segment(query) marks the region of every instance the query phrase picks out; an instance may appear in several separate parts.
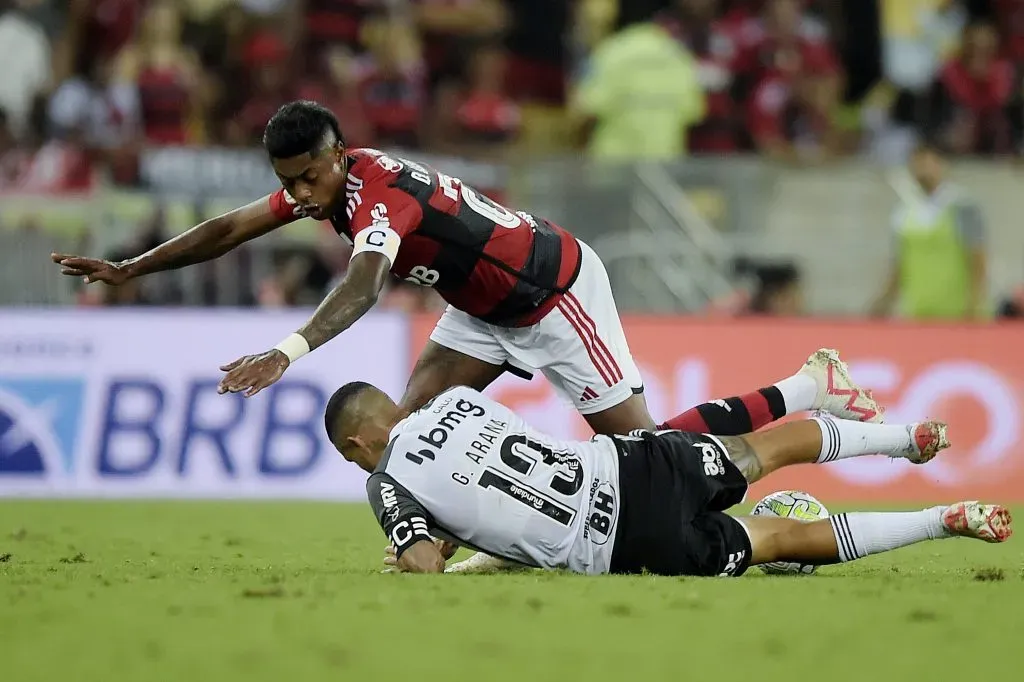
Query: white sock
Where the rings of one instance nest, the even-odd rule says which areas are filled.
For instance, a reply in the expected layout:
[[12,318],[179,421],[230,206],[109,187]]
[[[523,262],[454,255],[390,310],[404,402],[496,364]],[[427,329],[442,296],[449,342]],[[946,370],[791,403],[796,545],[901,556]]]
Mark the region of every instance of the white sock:
[[910,431],[906,425],[894,425],[863,423],[855,421],[818,417],[812,419],[817,422],[821,430],[822,444],[817,463],[824,463],[857,456],[880,454],[894,456],[903,456],[912,446]]
[[773,384],[783,396],[787,414],[812,410],[817,396],[817,385],[813,377],[803,373],[799,373]]
[[837,543],[840,561],[845,562],[910,545],[923,541],[952,537],[940,520],[944,507],[936,507],[915,512],[849,513],[838,514],[829,518]]

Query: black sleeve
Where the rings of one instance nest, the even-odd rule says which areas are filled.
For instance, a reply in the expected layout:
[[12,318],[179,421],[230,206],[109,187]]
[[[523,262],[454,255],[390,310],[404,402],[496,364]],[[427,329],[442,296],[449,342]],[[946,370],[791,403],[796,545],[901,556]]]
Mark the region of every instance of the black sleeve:
[[420,540],[433,541],[429,532],[432,519],[422,505],[402,486],[386,473],[376,472],[369,477],[366,486],[369,501],[376,517],[384,532],[395,546],[397,556],[401,556],[404,551]]

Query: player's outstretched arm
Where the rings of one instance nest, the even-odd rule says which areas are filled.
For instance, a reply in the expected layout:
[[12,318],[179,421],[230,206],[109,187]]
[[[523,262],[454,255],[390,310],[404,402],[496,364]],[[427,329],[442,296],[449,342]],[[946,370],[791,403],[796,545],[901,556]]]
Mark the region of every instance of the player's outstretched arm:
[[282,219],[273,212],[269,198],[265,198],[203,222],[142,255],[121,262],[55,253],[51,253],[51,261],[60,265],[62,274],[85,278],[87,282],[103,282],[118,286],[129,279],[157,272],[175,269],[217,258],[247,241],[267,233],[287,223],[292,219]]
[[220,368],[227,373],[219,384],[218,393],[242,392],[248,398],[276,382],[292,362],[333,338],[349,327],[373,307],[387,278],[392,263],[385,255],[374,252],[362,252],[353,257],[346,277],[324,300],[307,323],[297,332],[292,334],[273,349],[256,355],[245,356]]
[[298,332],[307,342],[310,350],[317,348],[347,329],[370,310],[375,304],[388,276],[391,266],[391,260],[384,254],[367,251],[354,255],[345,278],[323,301],[306,324]]

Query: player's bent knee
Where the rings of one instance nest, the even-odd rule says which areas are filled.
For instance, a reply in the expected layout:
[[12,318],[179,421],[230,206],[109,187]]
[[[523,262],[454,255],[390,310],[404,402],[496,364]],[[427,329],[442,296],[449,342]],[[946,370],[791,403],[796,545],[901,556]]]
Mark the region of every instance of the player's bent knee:
[[767,563],[783,559],[791,556],[794,545],[798,543],[803,524],[799,521],[792,519],[748,516],[742,518],[742,523],[749,534],[752,551],[751,562],[755,564]]

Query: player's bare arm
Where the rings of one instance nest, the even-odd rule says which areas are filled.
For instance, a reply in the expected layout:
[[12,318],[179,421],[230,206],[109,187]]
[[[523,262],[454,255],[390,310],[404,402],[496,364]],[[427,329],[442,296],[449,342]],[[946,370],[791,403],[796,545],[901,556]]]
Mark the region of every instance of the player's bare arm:
[[51,254],[52,261],[60,265],[62,274],[85,278],[87,282],[103,282],[110,285],[119,285],[130,279],[153,273],[180,268],[218,258],[243,243],[274,230],[289,221],[278,218],[271,209],[268,196],[252,203],[203,222],[147,252],[131,259],[115,262],[94,258],[56,253]]
[[385,255],[374,252],[362,252],[354,257],[345,278],[324,300],[307,323],[275,348],[259,354],[246,356],[220,368],[226,373],[217,389],[221,394],[243,392],[246,397],[250,397],[276,382],[281,377],[292,361],[324,344],[347,329],[370,310],[376,302],[390,271],[391,262]]
[[324,300],[307,323],[298,332],[306,339],[311,350],[317,348],[347,329],[374,306],[390,272],[391,262],[384,254],[372,252],[364,252],[356,255],[352,260],[346,278]]

